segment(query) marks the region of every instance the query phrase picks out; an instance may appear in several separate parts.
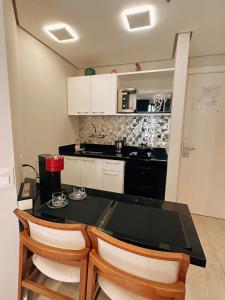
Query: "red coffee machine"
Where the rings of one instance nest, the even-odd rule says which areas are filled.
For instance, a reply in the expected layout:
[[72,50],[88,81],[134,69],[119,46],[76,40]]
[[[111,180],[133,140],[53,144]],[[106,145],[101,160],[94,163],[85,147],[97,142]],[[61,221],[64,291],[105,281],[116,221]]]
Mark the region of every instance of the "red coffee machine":
[[41,203],[43,203],[51,199],[52,197],[52,193],[61,191],[61,172],[64,168],[64,157],[55,155],[43,154],[39,156],[39,164],[40,186],[40,191]]

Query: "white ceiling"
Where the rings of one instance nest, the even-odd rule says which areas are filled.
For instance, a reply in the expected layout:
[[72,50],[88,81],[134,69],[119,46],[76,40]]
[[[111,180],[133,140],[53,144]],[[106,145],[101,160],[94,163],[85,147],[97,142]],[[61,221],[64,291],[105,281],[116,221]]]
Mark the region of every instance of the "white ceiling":
[[[219,54],[225,53],[225,0],[171,0],[169,3],[165,0],[47,0],[40,0],[36,1],[26,0],[16,0],[17,9],[20,25],[47,45],[79,68],[121,64],[128,63],[167,59],[172,58],[175,37],[176,33],[189,31],[193,31],[190,52],[190,56],[197,56]],[[155,27],[149,30],[134,32],[130,32],[126,31],[122,22],[121,14],[123,10],[147,4],[155,6],[156,19],[156,23]],[[61,22],[66,23],[77,32],[80,38],[77,42],[64,44],[60,44],[53,40],[42,30],[45,25]]]

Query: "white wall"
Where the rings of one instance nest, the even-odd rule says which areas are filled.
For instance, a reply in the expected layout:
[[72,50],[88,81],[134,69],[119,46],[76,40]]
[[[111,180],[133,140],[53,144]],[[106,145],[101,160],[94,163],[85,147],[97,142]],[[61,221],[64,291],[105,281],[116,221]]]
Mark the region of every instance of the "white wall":
[[[36,164],[37,155],[41,153],[57,153],[59,145],[73,143],[78,132],[78,118],[72,118],[67,115],[67,87],[66,78],[69,76],[75,76],[78,70],[72,66],[34,38],[16,26],[12,2],[5,0],[4,5],[5,13],[7,17],[5,21],[6,27],[7,54],[9,70],[9,77],[13,125],[13,133],[16,165],[17,185],[18,187],[22,178],[21,165],[23,163]],[[29,169],[24,174],[31,176],[33,175]]]
[[18,30],[18,34],[20,46],[20,61],[21,67],[20,78],[22,105],[22,122],[23,134],[22,138],[23,142],[22,161],[34,164],[39,153],[50,153],[57,154],[59,145],[61,145],[74,142],[75,136],[73,124],[75,124],[67,114],[67,76],[72,76],[76,74],[76,69],[64,61],[36,40],[32,38],[22,30]]
[[21,124],[22,120],[22,109],[20,91],[20,84],[19,61],[19,54],[18,35],[16,23],[13,10],[12,1],[3,0],[4,10],[6,18],[5,19],[6,46],[7,50],[7,59],[8,65],[9,85],[10,90],[11,110],[12,117],[13,135],[14,146],[15,162],[15,168],[17,181],[19,182],[21,177],[21,165],[19,156],[22,152],[22,128]]
[[225,54],[216,55],[211,55],[201,56],[189,58],[189,68],[205,67],[210,66],[221,66],[225,65]]
[[[18,222],[16,218],[12,213],[16,206],[16,191],[15,185],[7,189],[0,189],[0,299],[3,300],[8,299],[12,300],[17,299],[17,286],[18,264],[18,232],[19,234]],[[0,146],[0,168],[7,168],[14,169],[13,145],[11,120],[9,92],[5,44],[2,0],[0,0],[0,75]]]

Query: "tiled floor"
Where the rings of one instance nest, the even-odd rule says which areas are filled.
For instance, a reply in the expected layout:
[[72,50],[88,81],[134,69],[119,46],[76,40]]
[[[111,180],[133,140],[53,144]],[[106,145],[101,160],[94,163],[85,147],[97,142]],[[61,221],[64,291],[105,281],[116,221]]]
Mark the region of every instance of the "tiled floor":
[[[197,215],[193,215],[193,219],[207,259],[207,268],[202,268],[191,265],[188,272],[187,281],[186,285],[187,289],[186,300],[225,300],[225,220],[210,218]],[[78,300],[77,291],[77,286],[69,284],[61,284],[50,279],[42,278],[48,286],[63,292],[70,296],[74,295],[74,299]],[[47,300],[47,298],[39,296],[31,296],[28,300]],[[102,291],[97,300],[110,300]]]

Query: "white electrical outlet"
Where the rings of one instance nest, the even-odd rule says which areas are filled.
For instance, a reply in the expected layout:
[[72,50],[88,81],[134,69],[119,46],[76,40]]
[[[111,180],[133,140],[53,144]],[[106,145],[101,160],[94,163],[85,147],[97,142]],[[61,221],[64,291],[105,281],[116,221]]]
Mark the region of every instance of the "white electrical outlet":
[[0,168],[0,189],[10,188],[14,186],[14,179],[13,172],[13,168]]

